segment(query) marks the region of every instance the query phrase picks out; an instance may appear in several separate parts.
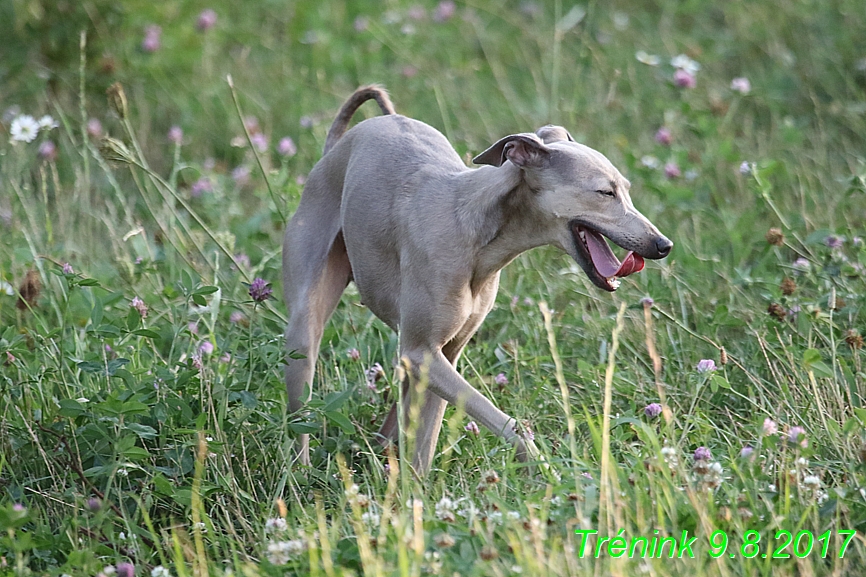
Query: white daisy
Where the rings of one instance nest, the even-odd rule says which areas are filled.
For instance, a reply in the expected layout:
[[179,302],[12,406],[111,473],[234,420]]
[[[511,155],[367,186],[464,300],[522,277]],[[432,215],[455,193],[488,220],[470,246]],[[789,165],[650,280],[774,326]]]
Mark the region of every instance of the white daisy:
[[48,130],[59,127],[59,125],[55,119],[49,115],[45,115],[38,120],[38,125],[41,130]]
[[684,70],[692,75],[696,74],[701,68],[700,64],[687,56],[683,54],[681,54],[671,59],[671,65],[675,68]]
[[13,120],[10,128],[10,132],[12,141],[31,142],[35,139],[38,134],[39,129],[39,125],[33,117],[29,115],[20,115]]

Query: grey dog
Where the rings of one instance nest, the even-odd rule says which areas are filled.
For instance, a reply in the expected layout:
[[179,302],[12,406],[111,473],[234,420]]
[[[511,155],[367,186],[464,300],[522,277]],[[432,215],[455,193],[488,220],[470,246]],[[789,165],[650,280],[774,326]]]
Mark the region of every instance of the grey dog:
[[[472,386],[456,370],[458,356],[494,305],[501,269],[522,252],[541,245],[555,245],[573,257],[597,287],[614,292],[623,277],[643,269],[644,258],[658,259],[666,257],[674,244],[634,207],[629,195],[630,184],[603,154],[576,142],[562,126],[544,126],[535,133],[519,133],[502,138],[472,161],[483,167],[470,170],[442,134],[425,123],[396,114],[386,92],[376,85],[359,88],[343,105],[328,134],[323,156],[309,175],[297,210],[286,228],[283,250],[284,298],[290,313],[285,342],[291,354],[284,372],[291,411],[302,410],[313,381],[314,367],[325,325],[350,281],[354,281],[364,304],[400,336],[400,354],[409,377],[403,386],[404,419],[413,405],[419,408],[413,466],[420,475],[430,468],[446,404],[462,404],[469,416],[514,444],[519,460],[538,457],[537,448],[509,417]],[[383,113],[346,130],[353,115],[364,101],[375,99]],[[384,439],[398,439],[396,403],[379,431]],[[309,464],[309,436],[300,436],[298,456],[302,463]],[[621,263],[611,250],[605,237],[629,252]],[[427,381],[426,389],[408,385]]]

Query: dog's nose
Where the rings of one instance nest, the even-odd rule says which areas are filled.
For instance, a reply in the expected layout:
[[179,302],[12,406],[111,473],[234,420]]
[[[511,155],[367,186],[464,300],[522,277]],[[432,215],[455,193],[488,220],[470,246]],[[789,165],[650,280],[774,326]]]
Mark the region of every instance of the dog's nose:
[[656,245],[657,251],[661,258],[666,257],[670,252],[673,246],[673,242],[665,237],[661,237],[656,240]]

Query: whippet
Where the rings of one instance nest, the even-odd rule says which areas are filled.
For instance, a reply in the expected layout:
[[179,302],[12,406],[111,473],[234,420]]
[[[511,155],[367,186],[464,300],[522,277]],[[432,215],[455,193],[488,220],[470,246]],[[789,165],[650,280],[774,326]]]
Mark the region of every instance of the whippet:
[[[645,258],[658,259],[666,257],[674,244],[634,207],[629,195],[630,184],[603,154],[576,142],[562,126],[544,126],[535,133],[512,134],[501,139],[472,160],[483,167],[470,170],[441,133],[425,123],[396,114],[386,92],[376,85],[358,89],[342,107],[327,136],[323,156],[310,173],[298,207],[286,230],[283,248],[284,297],[290,314],[286,335],[287,349],[292,352],[284,372],[291,411],[301,410],[312,385],[315,363],[324,328],[349,282],[354,280],[364,305],[400,335],[400,354],[412,382],[427,379],[426,392],[404,384],[404,416],[415,402],[421,407],[417,425],[413,466],[422,475],[430,468],[446,404],[462,404],[469,416],[514,444],[521,461],[538,454],[533,442],[515,428],[516,422],[468,383],[456,370],[458,356],[494,305],[501,269],[524,251],[543,245],[554,245],[572,256],[598,288],[613,292],[623,277],[642,270]],[[366,119],[347,131],[350,119],[361,104],[372,98],[378,103],[384,115]],[[379,431],[386,440],[398,438],[396,403]],[[309,436],[300,435],[298,457],[309,465]],[[621,262],[610,249],[605,237],[629,252]]]

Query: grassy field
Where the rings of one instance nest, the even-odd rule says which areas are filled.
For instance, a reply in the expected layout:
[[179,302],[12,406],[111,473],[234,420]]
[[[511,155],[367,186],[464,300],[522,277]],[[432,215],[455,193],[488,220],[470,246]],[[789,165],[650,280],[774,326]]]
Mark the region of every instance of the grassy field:
[[[861,0],[536,2],[475,0],[451,2],[144,2],[12,0],[0,3],[0,325],[0,576],[259,575],[595,575],[862,575],[866,568],[866,391],[861,331],[866,333],[866,15]],[[556,122],[605,155],[631,180],[634,203],[676,244],[671,256],[626,279],[614,295],[597,290],[567,256],[549,248],[532,250],[504,269],[497,305],[460,360],[461,373],[506,412],[529,424],[551,469],[526,470],[507,444],[449,407],[431,474],[419,481],[399,457],[385,454],[373,437],[396,395],[397,336],[368,312],[351,286],[326,330],[309,415],[288,414],[282,380],[284,306],[279,298],[254,301],[248,285],[259,277],[280,294],[280,239],[337,108],[356,86],[374,81],[387,86],[398,111],[438,127],[468,160],[502,136]],[[290,465],[294,438],[312,432],[312,468]],[[676,560],[655,546],[665,536],[676,541]]]

